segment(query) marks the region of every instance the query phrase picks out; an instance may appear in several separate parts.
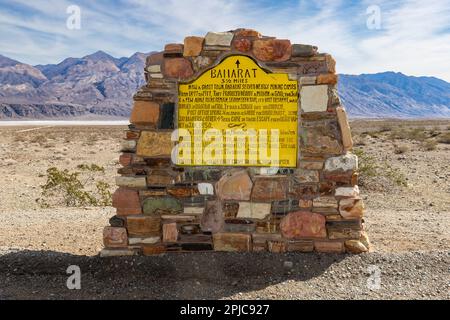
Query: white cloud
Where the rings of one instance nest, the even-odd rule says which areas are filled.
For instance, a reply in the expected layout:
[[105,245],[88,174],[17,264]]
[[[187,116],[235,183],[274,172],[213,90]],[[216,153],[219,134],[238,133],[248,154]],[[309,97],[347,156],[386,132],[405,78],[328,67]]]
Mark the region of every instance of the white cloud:
[[[338,71],[342,73],[368,73],[392,70],[414,75],[434,75],[450,82],[450,0],[436,0],[420,1],[416,0],[378,1],[367,0],[356,4],[345,1],[318,0],[314,1],[302,0],[289,5],[281,6],[275,1],[271,3],[241,0],[155,0],[151,1],[131,0],[122,5],[111,2],[77,1],[82,9],[82,30],[72,31],[65,28],[66,9],[70,1],[17,0],[16,2],[33,10],[37,13],[25,20],[22,13],[3,9],[0,14],[0,52],[33,64],[55,62],[69,56],[81,56],[101,49],[117,56],[130,55],[136,51],[161,50],[166,42],[181,42],[186,35],[203,35],[209,30],[224,31],[240,27],[252,27],[265,34],[289,39],[297,43],[308,43],[318,45],[320,50],[333,54],[338,62]],[[368,30],[366,26],[366,8],[374,4],[380,6],[382,15],[382,30]]]

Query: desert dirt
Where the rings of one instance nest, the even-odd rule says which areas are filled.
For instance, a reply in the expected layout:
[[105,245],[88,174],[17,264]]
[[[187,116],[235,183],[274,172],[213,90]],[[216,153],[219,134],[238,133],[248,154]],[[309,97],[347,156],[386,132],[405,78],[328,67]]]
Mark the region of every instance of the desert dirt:
[[[115,210],[110,207],[67,207],[61,204],[43,208],[36,201],[41,195],[41,187],[46,181],[45,172],[50,166],[77,172],[78,165],[95,163],[106,170],[96,173],[96,177],[110,184],[113,192],[118,160],[120,144],[125,126],[42,126],[0,127],[0,295],[1,299],[292,299],[450,299],[450,144],[442,142],[450,135],[450,121],[370,121],[358,120],[351,123],[356,149],[364,151],[362,159],[366,165],[361,173],[360,189],[367,208],[364,220],[372,245],[371,252],[359,255],[351,255],[288,253],[284,254],[250,253],[243,254],[217,253],[168,254],[152,257],[99,258],[98,254],[102,247],[102,230]],[[66,285],[67,276],[66,270],[69,265],[79,265],[82,275],[82,290],[69,290]],[[370,176],[373,164],[377,165],[374,177]]]

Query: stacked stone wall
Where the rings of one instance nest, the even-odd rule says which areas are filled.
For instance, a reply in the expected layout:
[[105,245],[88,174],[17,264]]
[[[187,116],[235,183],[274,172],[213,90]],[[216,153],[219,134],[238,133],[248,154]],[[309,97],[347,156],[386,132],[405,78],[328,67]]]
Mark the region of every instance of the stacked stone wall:
[[[260,251],[281,252],[294,251],[343,252],[360,253],[370,249],[363,222],[364,206],[358,190],[358,159],[352,152],[352,138],[345,110],[339,101],[335,61],[330,54],[320,53],[315,45],[293,44],[288,40],[263,36],[254,30],[239,29],[229,32],[209,33],[204,37],[187,36],[182,44],[167,44],[164,51],[148,56],[144,73],[148,83],[135,94],[129,129],[125,132],[119,161],[121,166],[116,181],[118,188],[112,197],[116,213],[104,231],[104,255],[158,254],[165,252],[204,251]],[[173,146],[170,135],[177,125],[178,83],[191,81],[230,55],[245,55],[255,60],[259,66],[270,72],[287,74],[298,82],[298,159],[296,168],[201,166],[188,167],[175,165],[170,158]]]

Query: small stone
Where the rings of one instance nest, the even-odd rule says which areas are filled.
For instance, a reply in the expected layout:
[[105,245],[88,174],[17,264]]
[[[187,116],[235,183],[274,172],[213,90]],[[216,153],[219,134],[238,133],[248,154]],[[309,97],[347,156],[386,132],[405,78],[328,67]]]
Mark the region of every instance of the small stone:
[[343,253],[344,251],[344,243],[340,242],[319,241],[318,241],[314,241],[314,247],[317,252],[328,253]]
[[124,167],[129,166],[131,163],[133,158],[133,154],[131,153],[124,153],[119,156],[119,164]]
[[109,248],[126,247],[128,246],[127,229],[123,228],[113,227],[106,226],[108,227],[104,227],[103,232],[103,242],[105,247]]
[[333,157],[328,158],[325,162],[324,171],[330,172],[334,172],[336,171],[340,172],[355,171],[358,169],[358,158],[356,155],[349,153],[345,153],[347,154],[341,156]]
[[253,43],[253,53],[258,60],[265,61],[278,61],[276,62],[287,61],[291,56],[291,44],[289,40],[271,39],[267,40],[255,40]]
[[245,202],[239,202],[239,210],[237,214],[237,218],[247,218],[263,220],[264,219],[271,213],[271,203],[265,203]]
[[326,84],[333,85],[337,84],[338,80],[338,75],[331,73],[327,73],[329,74],[321,74],[317,76],[317,84]]
[[200,55],[202,50],[204,39],[203,37],[191,36],[184,38],[184,51],[183,55],[187,57],[191,57],[198,56]]
[[112,197],[112,206],[117,209],[117,215],[123,215],[140,214],[142,213],[140,201],[138,192],[136,190],[120,187],[114,193]]
[[302,169],[311,170],[322,170],[324,165],[324,162],[322,161],[299,161],[298,168]]
[[258,31],[251,29],[239,29],[235,31],[235,36],[236,38],[241,37],[251,37],[260,38],[261,36],[261,35]]
[[292,269],[294,265],[292,261],[284,261],[283,266],[284,268],[288,269]]
[[295,169],[293,175],[294,179],[299,183],[314,183],[319,182],[319,172],[315,170]]
[[314,249],[314,245],[313,241],[309,240],[297,240],[293,241],[287,241],[286,246],[286,250],[289,252],[312,252]]
[[315,55],[316,54],[317,54],[318,47],[316,46],[300,44],[293,44],[292,47],[292,57],[310,57]]
[[304,76],[299,78],[299,83],[301,86],[308,85],[315,85],[317,77],[313,76]]
[[300,212],[296,212],[290,213],[281,220],[280,225],[280,229],[283,236],[288,239],[311,238],[325,238],[327,235],[325,225],[326,221],[324,216],[315,213],[298,211]]
[[261,176],[257,176],[255,179],[254,186],[252,191],[251,196],[252,201],[262,202],[269,201],[283,200],[287,198],[288,186],[289,183],[287,178],[283,177],[276,176],[270,177]]
[[143,157],[157,157],[170,156],[172,151],[173,144],[171,140],[171,132],[160,132],[146,131],[142,131],[137,145],[136,154]]
[[147,67],[147,71],[151,73],[161,73],[161,65],[157,64],[159,65],[152,65]]
[[154,236],[156,237],[131,237],[128,239],[129,243],[129,245],[146,244],[154,244],[160,242],[161,238],[158,236]]
[[222,205],[217,201],[208,201],[206,204],[204,213],[201,219],[201,227],[203,231],[215,233],[220,231],[224,224],[224,218],[222,210]]
[[102,249],[100,253],[100,257],[102,258],[109,257],[131,256],[135,255],[136,253],[134,250],[130,249]]
[[123,140],[121,144],[121,151],[124,152],[134,152],[136,147],[136,141],[134,140]]
[[150,101],[135,101],[131,114],[130,119],[130,123],[134,124],[150,126],[156,128],[157,124],[159,120],[160,111],[160,107],[158,103]]
[[358,198],[354,199],[350,198],[345,198],[347,199],[341,199],[339,202],[339,209],[340,215],[346,219],[358,219],[363,217],[364,209],[365,209],[364,205],[363,200]]
[[155,52],[157,53],[150,54],[146,59],[146,64],[147,66],[152,65],[161,64],[164,58],[163,53],[164,52]]
[[163,242],[176,242],[178,239],[178,233],[177,224],[175,223],[167,223],[163,224]]
[[246,252],[251,251],[252,247],[251,236],[250,234],[236,233],[215,233],[213,237],[214,250],[219,251],[226,251],[230,252],[234,251],[239,252]]
[[239,210],[239,203],[231,202],[223,202],[222,209],[224,217],[225,218],[234,218],[236,217]]
[[369,250],[371,246],[370,241],[366,232],[365,231],[361,231],[361,235],[359,240],[360,240],[363,245]]
[[246,170],[233,169],[223,175],[217,183],[216,188],[218,197],[222,200],[249,200],[251,193],[253,184]]
[[122,217],[115,215],[117,216],[114,216],[109,219],[109,223],[111,227],[125,227],[125,219]]
[[335,192],[335,196],[337,197],[350,198],[355,198],[359,197],[360,191],[359,192],[359,187],[356,185],[352,187],[342,187],[336,188]]
[[233,38],[234,34],[230,32],[208,32],[205,38],[205,45],[208,46],[230,46],[231,42]]
[[347,117],[347,115],[344,108],[342,107],[337,107],[336,110],[337,117],[341,132],[343,145],[345,151],[351,150],[353,146],[353,141],[351,132]]
[[327,67],[329,73],[336,73],[336,62],[334,58],[331,55],[327,54],[325,55],[326,59],[326,63]]
[[165,59],[164,64],[164,75],[169,78],[182,79],[186,79],[190,77],[194,74],[190,61],[184,58],[168,58],[170,59]]
[[233,47],[237,50],[241,52],[248,52],[251,50],[252,46],[252,42],[248,39],[244,38],[240,38],[233,41]]
[[203,195],[214,195],[214,188],[212,184],[210,183],[198,183],[197,187],[200,194]]
[[315,85],[313,86],[302,86],[300,94],[301,104],[301,108],[303,112],[307,113],[308,112],[326,112],[328,104],[328,85]]
[[169,44],[166,44],[164,50],[164,54],[165,56],[170,55],[170,56],[175,55],[182,55],[184,50],[184,48],[183,44],[173,43]]
[[166,248],[164,245],[160,244],[155,244],[153,245],[146,245],[142,247],[142,251],[143,255],[148,256],[161,254],[166,252]]
[[283,241],[268,241],[267,244],[268,251],[272,253],[282,253],[286,252],[286,243]]
[[138,215],[134,216],[127,216],[127,228],[129,236],[144,237],[157,237],[160,235],[161,225],[161,218],[158,216],[151,216]]
[[162,73],[150,73],[150,77],[154,79],[163,79],[164,77]]
[[146,186],[146,179],[145,177],[135,176],[117,176],[115,182],[116,180],[116,185],[120,187],[140,188],[145,188]]
[[168,196],[162,196],[160,197],[154,197],[146,198],[143,202],[143,213],[146,215],[171,214],[178,214],[183,212],[183,207],[180,201],[175,198]]
[[358,240],[348,240],[346,241],[345,242],[345,247],[348,252],[355,254],[358,254],[369,251],[367,250],[369,249],[365,247],[363,243]]
[[338,208],[338,202],[335,197],[331,196],[320,196],[319,198],[315,198],[313,201],[313,205],[314,207],[327,208]]

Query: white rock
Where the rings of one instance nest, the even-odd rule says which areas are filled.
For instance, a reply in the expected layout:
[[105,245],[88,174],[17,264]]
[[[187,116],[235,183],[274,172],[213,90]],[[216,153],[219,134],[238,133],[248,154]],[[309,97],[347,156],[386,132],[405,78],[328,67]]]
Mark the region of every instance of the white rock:
[[338,197],[344,197],[348,198],[353,197],[358,197],[360,193],[359,188],[356,184],[354,187],[342,187],[336,188],[335,192],[335,196]]
[[121,147],[123,151],[130,151],[135,149],[136,147],[136,141],[134,140],[125,140],[123,141],[122,142]]
[[239,202],[239,209],[237,214],[237,218],[244,218],[263,219],[267,217],[270,213],[271,211],[271,204],[269,203],[261,203],[243,202]]
[[300,95],[301,101],[301,108],[303,112],[324,112],[327,110],[328,102],[328,85],[315,85],[311,86],[302,86]]
[[184,207],[184,209],[183,213],[189,215],[199,215],[203,214],[204,210],[204,207]]
[[146,186],[146,177],[142,176],[143,177],[133,177],[121,176],[117,176],[116,179],[116,185],[119,186],[128,187],[145,188]]
[[330,171],[328,172],[339,171],[354,171],[358,169],[358,157],[352,153],[348,153],[342,156],[328,158],[325,162],[324,171]]

